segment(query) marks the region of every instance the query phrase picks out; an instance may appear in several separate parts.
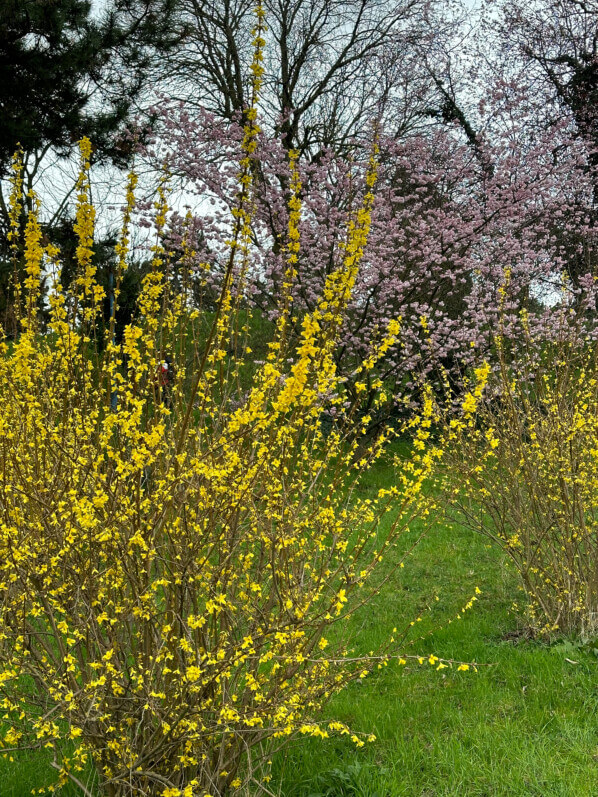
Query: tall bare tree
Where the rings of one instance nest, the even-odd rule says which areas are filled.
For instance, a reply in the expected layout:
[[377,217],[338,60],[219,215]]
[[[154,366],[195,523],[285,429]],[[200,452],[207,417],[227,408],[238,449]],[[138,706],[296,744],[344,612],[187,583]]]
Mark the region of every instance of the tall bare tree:
[[[271,128],[282,137],[284,146],[314,153],[329,145],[339,152],[350,139],[362,133],[371,117],[386,113],[397,129],[411,125],[421,114],[428,81],[421,85],[421,72],[413,68],[415,51],[412,45],[422,37],[428,0],[265,0],[268,24],[263,109]],[[242,112],[247,102],[253,0],[178,0],[178,21],[185,43],[169,60],[170,90],[188,103],[202,105],[228,119]]]
[[537,79],[542,79],[551,89],[555,99],[571,111],[581,132],[598,141],[598,0],[534,0],[524,3],[517,0],[508,0],[504,7],[503,36],[506,43],[516,50],[515,54],[524,59]]
[[579,253],[571,257],[570,270],[573,277],[579,272],[598,269],[597,235],[598,231],[598,0],[505,0],[502,10],[501,33],[505,57],[521,63],[525,69],[526,79],[532,91],[545,97],[547,121],[566,117],[572,122],[576,132],[586,145],[587,159],[585,169],[592,179],[593,195],[583,208],[589,220],[588,231],[581,240],[569,241],[565,235],[563,246]]

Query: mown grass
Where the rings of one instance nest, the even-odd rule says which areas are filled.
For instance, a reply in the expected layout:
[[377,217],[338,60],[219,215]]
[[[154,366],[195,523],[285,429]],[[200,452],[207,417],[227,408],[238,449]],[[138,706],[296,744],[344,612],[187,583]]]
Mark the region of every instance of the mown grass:
[[[374,601],[350,620],[357,648],[366,652],[397,627],[421,615],[406,651],[481,663],[477,673],[435,669],[428,665],[390,666],[345,690],[327,707],[327,714],[345,721],[356,730],[376,733],[377,741],[359,750],[346,740],[304,740],[274,758],[273,792],[286,797],[438,797],[442,795],[530,797],[596,797],[598,793],[598,660],[594,646],[555,641],[551,644],[526,639],[520,619],[511,609],[513,602],[524,603],[515,574],[499,552],[474,532],[437,521],[406,562],[383,587]],[[460,611],[477,586],[483,591],[472,609],[464,614]],[[402,541],[406,549],[422,529],[416,523]],[[391,478],[390,472],[373,473],[372,487]]]
[[[515,575],[501,556],[486,540],[462,528],[437,522],[408,559],[403,569],[395,571],[369,606],[361,608],[348,625],[357,649],[368,652],[393,630],[422,615],[404,651],[482,663],[477,673],[412,665],[405,667],[393,664],[345,690],[326,708],[327,715],[338,717],[359,731],[376,733],[377,741],[359,750],[345,739],[303,740],[274,756],[271,792],[284,797],[434,797],[441,795],[531,797],[596,797],[598,793],[598,659],[591,643],[584,646],[558,641],[549,644],[520,637],[521,622],[510,609],[514,601],[523,602]],[[24,797],[56,780],[44,753],[22,753],[13,762],[0,760],[0,797]],[[389,569],[422,530],[415,523],[385,565]],[[371,491],[393,479],[391,471],[378,466],[363,488]],[[483,591],[473,609],[456,619],[477,585]],[[77,795],[77,789],[68,787],[59,792],[65,797]]]

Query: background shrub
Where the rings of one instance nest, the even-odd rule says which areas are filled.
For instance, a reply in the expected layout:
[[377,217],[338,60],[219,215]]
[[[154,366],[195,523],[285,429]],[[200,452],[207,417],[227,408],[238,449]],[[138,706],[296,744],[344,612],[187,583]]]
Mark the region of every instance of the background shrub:
[[477,427],[464,433],[456,419],[452,424],[455,444],[450,446],[447,463],[452,476],[446,480],[459,520],[488,536],[502,547],[516,566],[528,598],[528,620],[537,631],[595,636],[598,629],[598,446],[598,394],[597,347],[595,341],[585,338],[571,313],[561,309],[559,337],[551,343],[534,339],[528,331],[516,361],[508,359],[498,335],[499,364],[476,411]]

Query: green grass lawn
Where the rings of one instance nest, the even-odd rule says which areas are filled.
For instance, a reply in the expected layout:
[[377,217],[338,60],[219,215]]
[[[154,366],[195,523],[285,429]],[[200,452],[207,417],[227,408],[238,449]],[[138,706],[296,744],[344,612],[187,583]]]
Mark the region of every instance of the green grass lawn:
[[[550,645],[517,638],[521,626],[510,608],[514,600],[521,600],[514,573],[507,567],[500,553],[470,531],[438,524],[418,546],[404,567],[385,585],[375,602],[351,621],[362,651],[370,650],[387,632],[424,613],[409,651],[489,664],[475,673],[433,669],[428,665],[403,667],[392,665],[349,688],[332,702],[326,712],[348,723],[354,730],[375,732],[378,741],[358,750],[346,740],[302,741],[275,758],[274,792],[285,797],[369,797],[475,795],[594,797],[598,794],[598,659],[589,645],[584,648],[561,642]],[[459,620],[454,619],[477,585],[483,591],[476,605]]]
[[[460,528],[437,524],[417,547],[402,569],[392,575],[372,604],[352,617],[350,625],[357,649],[368,651],[393,630],[422,615],[407,651],[488,664],[475,673],[413,665],[403,667],[393,664],[345,690],[327,707],[327,714],[340,718],[356,730],[376,733],[378,740],[359,750],[344,739],[303,740],[275,756],[271,790],[281,797],[377,797],[461,795],[596,797],[598,792],[598,660],[590,644],[584,648],[561,642],[550,644],[518,638],[519,620],[510,610],[513,601],[521,599],[514,573],[486,540]],[[0,760],[0,797],[23,797],[55,780],[44,754],[22,754],[12,762]],[[483,593],[461,621],[455,617],[478,585]],[[391,473],[378,469],[371,479],[370,490],[393,477]],[[418,533],[417,525],[403,537],[402,545],[408,547]],[[63,789],[63,797],[77,795],[76,788]]]

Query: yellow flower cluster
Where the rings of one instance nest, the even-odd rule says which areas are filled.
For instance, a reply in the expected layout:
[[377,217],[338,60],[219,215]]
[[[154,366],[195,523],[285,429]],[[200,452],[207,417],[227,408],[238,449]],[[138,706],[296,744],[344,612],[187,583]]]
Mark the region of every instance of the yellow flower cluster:
[[[94,211],[89,200],[90,143],[83,139],[76,226],[79,274],[68,297],[58,280],[59,252],[42,248],[35,205],[25,231],[26,290],[34,300],[44,257],[55,265],[48,336],[26,322],[12,348],[0,343],[0,703],[5,718],[2,743],[5,751],[20,744],[53,748],[64,781],[92,762],[107,793],[200,797],[247,789],[258,773],[267,781],[268,742],[302,734],[323,738],[333,731],[361,741],[341,723],[318,724],[317,710],[333,693],[378,665],[375,656],[349,656],[327,631],[365,599],[367,580],[408,521],[428,505],[421,488],[442,452],[430,439],[437,412],[430,391],[409,426],[416,442],[410,460],[396,460],[397,484],[370,499],[355,492],[364,471],[383,454],[388,432],[363,450],[358,441],[369,420],[364,418],[350,431],[342,421],[343,387],[336,373],[333,355],[369,231],[377,164],[374,144],[363,205],[348,225],[341,266],[329,277],[316,311],[303,319],[299,344],[292,345],[287,330],[300,236],[300,183],[293,158],[284,305],[269,354],[247,389],[240,383],[242,354],[235,355],[251,218],[251,160],[258,130],[254,105],[248,113],[229,263],[216,311],[208,321],[173,292],[165,273],[168,256],[163,239],[168,210],[164,189],[155,204],[158,235],[152,267],[142,286],[137,319],[125,329],[122,347],[114,345],[114,306],[106,345],[92,357],[90,334],[103,294],[92,262]],[[130,175],[117,259],[115,307],[127,258],[136,177]],[[156,370],[167,351],[175,362],[172,402],[164,400]],[[259,6],[255,33],[254,97],[261,86],[264,14]],[[399,322],[393,321],[363,368],[366,373],[399,335]],[[338,411],[340,420],[325,434],[321,416]],[[382,530],[377,522],[383,513],[395,513]]]

